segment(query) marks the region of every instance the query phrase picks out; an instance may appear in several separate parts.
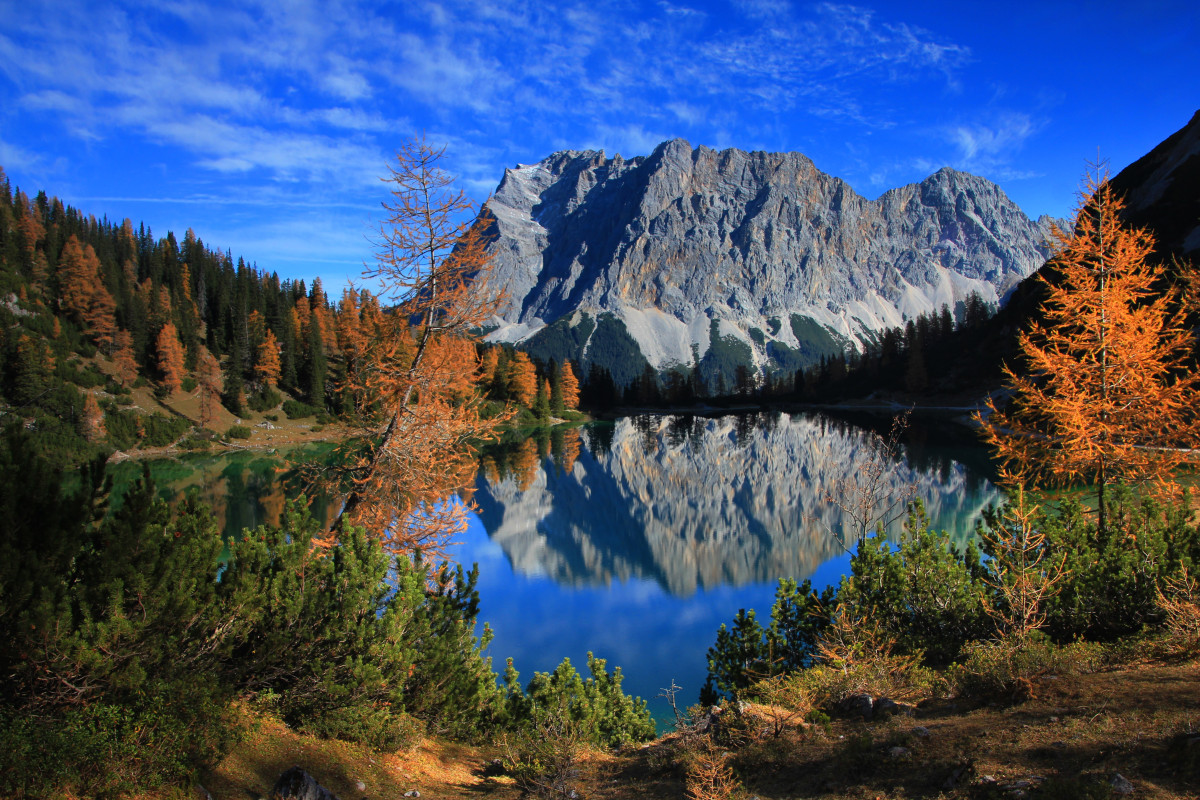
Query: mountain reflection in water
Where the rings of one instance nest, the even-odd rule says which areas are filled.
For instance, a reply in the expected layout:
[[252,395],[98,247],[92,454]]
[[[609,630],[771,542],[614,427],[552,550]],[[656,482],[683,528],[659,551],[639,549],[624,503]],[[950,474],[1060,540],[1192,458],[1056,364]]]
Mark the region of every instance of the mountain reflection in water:
[[[823,416],[761,413],[708,418],[697,416],[637,416],[585,427],[581,437],[578,429],[561,430],[486,453],[474,496],[484,528],[520,575],[543,575],[564,586],[602,586],[636,579],[654,581],[674,596],[687,597],[699,589],[808,577],[823,563],[843,552],[833,534],[848,526],[844,513],[826,497],[869,456],[869,436],[861,429]],[[898,462],[887,478],[891,489],[914,485],[936,529],[944,529],[960,542],[969,535],[983,507],[1002,499],[998,490],[961,463],[945,456]]]

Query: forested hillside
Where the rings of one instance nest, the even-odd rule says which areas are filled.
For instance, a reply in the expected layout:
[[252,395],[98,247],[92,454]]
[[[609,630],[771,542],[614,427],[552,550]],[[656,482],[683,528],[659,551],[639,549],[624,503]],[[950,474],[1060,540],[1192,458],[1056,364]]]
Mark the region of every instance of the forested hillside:
[[[20,420],[64,460],[77,460],[96,450],[171,445],[192,434],[198,442],[211,438],[222,407],[237,417],[280,409],[289,416],[314,416],[320,422],[355,414],[370,349],[386,311],[371,292],[346,289],[335,301],[320,282],[282,279],[204,243],[190,228],[180,241],[172,231],[159,238],[145,225],[96,218],[40,191],[31,199],[0,172],[0,414]],[[544,419],[551,410],[575,407],[575,373],[556,364],[537,364],[497,347],[475,379],[497,403],[512,401]],[[152,387],[161,407],[135,409],[131,389]],[[196,414],[184,414],[164,402],[186,394],[198,400]]]

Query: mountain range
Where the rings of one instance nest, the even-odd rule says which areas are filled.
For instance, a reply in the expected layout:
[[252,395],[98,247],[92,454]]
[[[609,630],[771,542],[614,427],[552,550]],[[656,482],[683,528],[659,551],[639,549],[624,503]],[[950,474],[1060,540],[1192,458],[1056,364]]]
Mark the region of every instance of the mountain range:
[[867,200],[840,179],[824,174],[803,154],[714,150],[677,139],[662,143],[649,156],[627,159],[594,151],[556,153],[535,164],[508,169],[486,208],[494,218],[492,285],[505,291],[508,300],[493,322],[490,340],[511,342],[541,358],[572,358],[585,367],[596,362],[623,384],[641,373],[647,363],[658,371],[699,367],[706,377],[728,376],[739,363],[761,373],[806,367],[853,344],[861,349],[882,331],[944,306],[959,310],[972,293],[995,305],[1046,260],[1050,218],[1031,220],[993,182],[945,167],[922,181]]
[[[739,365],[759,374],[795,371],[854,346],[861,350],[886,330],[947,305],[958,316],[972,294],[995,307],[1003,304],[1021,281],[1039,269],[1049,254],[1046,242],[1053,218],[1030,219],[994,182],[948,168],[870,201],[799,154],[715,150],[678,139],[662,142],[649,156],[626,159],[599,151],[562,151],[533,164],[508,169],[485,209],[492,217],[493,288],[503,289],[508,299],[490,325],[489,340],[513,343],[536,357],[603,367],[625,385],[651,367],[658,372],[699,370],[712,389],[716,381],[730,382]],[[1150,227],[1157,234],[1162,255],[1200,256],[1200,112],[1190,123],[1112,179],[1129,201],[1129,222]]]

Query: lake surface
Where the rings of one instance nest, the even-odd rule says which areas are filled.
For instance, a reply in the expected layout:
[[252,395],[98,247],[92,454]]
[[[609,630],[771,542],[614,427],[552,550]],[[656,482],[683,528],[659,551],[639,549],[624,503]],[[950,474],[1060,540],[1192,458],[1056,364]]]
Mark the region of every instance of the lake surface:
[[[681,707],[695,702],[706,675],[705,655],[721,623],[730,621],[740,608],[756,608],[765,623],[779,578],[812,579],[816,587],[837,583],[850,561],[834,535],[849,523],[827,496],[861,469],[870,447],[862,428],[821,415],[765,413],[721,416],[641,416],[513,440],[487,450],[472,495],[478,510],[451,555],[463,564],[480,564],[481,617],[496,633],[489,651],[499,672],[510,656],[526,681],[536,671],[550,671],[566,656],[584,673],[588,651],[624,669],[626,691],[646,698],[661,725],[670,711],[660,691],[675,682]],[[888,470],[889,486],[915,486],[935,527],[965,542],[983,509],[1003,497],[987,479],[986,454],[959,428],[917,422],[910,427],[905,457]],[[164,497],[195,486],[213,507],[227,535],[276,520],[286,497],[299,490],[279,455],[240,453],[151,463]],[[141,467],[120,465],[117,480],[132,480]]]

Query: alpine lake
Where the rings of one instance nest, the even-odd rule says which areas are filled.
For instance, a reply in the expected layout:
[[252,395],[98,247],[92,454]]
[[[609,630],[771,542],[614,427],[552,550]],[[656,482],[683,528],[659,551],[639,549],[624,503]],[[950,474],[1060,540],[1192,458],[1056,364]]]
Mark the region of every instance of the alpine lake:
[[[695,703],[706,676],[706,654],[721,623],[729,623],[740,608],[754,608],[765,625],[780,578],[811,579],[814,589],[837,583],[850,566],[839,533],[852,538],[853,523],[832,498],[866,468],[874,452],[868,430],[887,434],[891,418],[864,414],[855,417],[761,412],[722,415],[644,415],[508,436],[482,451],[468,527],[449,552],[457,563],[479,565],[480,620],[495,633],[487,652],[499,673],[511,657],[525,682],[537,671],[552,671],[565,656],[586,676],[588,651],[622,669],[625,692],[645,698],[662,731],[674,720],[663,690],[675,684],[680,709]],[[965,545],[985,507],[1004,501],[993,482],[987,455],[968,428],[943,416],[913,415],[905,432],[902,455],[883,472],[886,492],[914,487],[930,518],[930,527]],[[228,538],[245,528],[277,523],[287,500],[303,490],[293,464],[323,454],[320,446],[285,452],[242,451],[217,455],[193,454],[147,462],[162,498],[173,500],[195,491],[212,509]],[[118,493],[142,473],[142,462],[124,462],[111,468]],[[331,503],[318,501],[311,506],[317,515],[332,518]],[[900,520],[887,533],[894,538],[902,532]]]

